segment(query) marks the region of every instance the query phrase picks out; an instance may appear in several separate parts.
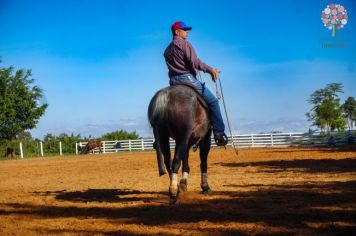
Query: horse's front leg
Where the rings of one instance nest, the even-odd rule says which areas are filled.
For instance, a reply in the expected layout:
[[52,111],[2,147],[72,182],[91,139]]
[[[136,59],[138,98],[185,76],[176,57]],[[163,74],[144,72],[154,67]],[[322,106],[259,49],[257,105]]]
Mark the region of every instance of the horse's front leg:
[[200,166],[201,172],[201,183],[202,193],[204,194],[208,194],[212,192],[212,191],[209,186],[208,182],[207,165],[208,154],[209,154],[211,144],[210,133],[210,131],[206,138],[199,144],[200,152],[200,158],[201,162]]

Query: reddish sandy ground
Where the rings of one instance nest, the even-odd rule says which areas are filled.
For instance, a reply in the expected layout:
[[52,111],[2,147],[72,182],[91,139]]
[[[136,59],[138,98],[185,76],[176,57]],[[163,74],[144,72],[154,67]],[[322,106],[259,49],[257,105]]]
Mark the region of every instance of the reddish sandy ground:
[[0,161],[0,235],[36,235],[40,234],[91,235],[151,235],[155,234],[168,235],[356,235],[356,146],[328,148],[287,148],[241,149],[238,157],[234,157],[232,149],[213,149],[209,158],[209,182],[213,191],[211,195],[200,195],[200,180],[199,159],[197,153],[190,153],[191,173],[187,192],[182,195],[177,205],[170,206],[168,196],[168,176],[158,177],[154,152],[145,152],[46,158]]

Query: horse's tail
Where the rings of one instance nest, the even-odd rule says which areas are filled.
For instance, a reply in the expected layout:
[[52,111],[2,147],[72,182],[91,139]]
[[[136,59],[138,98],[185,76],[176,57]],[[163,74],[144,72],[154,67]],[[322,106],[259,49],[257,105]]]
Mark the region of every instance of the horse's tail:
[[150,102],[148,110],[148,118],[150,123],[152,127],[165,121],[166,117],[166,109],[168,101],[169,96],[169,92],[168,88],[164,88],[166,89],[159,90],[154,96]]

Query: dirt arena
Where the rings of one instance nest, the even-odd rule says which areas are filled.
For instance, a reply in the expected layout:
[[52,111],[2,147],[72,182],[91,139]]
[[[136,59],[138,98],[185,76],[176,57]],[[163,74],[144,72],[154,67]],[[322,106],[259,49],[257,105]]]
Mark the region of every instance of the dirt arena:
[[52,235],[56,234],[75,235],[255,235],[356,235],[356,146],[326,148],[279,148],[241,149],[238,157],[234,157],[232,149],[213,149],[209,157],[209,183],[213,191],[211,195],[200,195],[200,178],[199,159],[197,153],[191,153],[190,162],[191,170],[188,191],[182,195],[177,205],[169,206],[168,189],[168,175],[158,177],[155,152],[144,152],[28,159],[0,161],[0,235]]

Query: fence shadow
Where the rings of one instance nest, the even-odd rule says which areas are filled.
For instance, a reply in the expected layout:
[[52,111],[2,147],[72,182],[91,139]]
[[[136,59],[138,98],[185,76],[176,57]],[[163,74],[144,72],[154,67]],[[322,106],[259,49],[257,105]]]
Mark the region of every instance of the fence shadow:
[[[0,215],[16,214],[25,215],[36,218],[63,218],[68,217],[83,218],[106,219],[112,222],[125,222],[125,224],[137,224],[149,226],[156,226],[171,227],[172,222],[175,226],[179,223],[187,225],[204,221],[214,224],[239,223],[253,223],[262,224],[268,227],[280,227],[281,233],[292,234],[303,232],[314,234],[340,234],[351,235],[356,232],[356,210],[355,206],[356,200],[356,180],[346,182],[334,182],[310,184],[306,186],[302,185],[283,185],[277,186],[269,185],[256,191],[239,192],[235,191],[216,191],[212,196],[203,198],[194,193],[192,198],[184,199],[175,207],[168,204],[168,196],[161,196],[167,199],[163,204],[113,205],[77,206],[53,205],[13,204],[0,204],[1,210]],[[77,193],[68,194],[58,193],[55,198],[76,201],[97,200],[96,194],[103,193],[108,195],[102,200],[113,201],[113,195],[119,194],[124,195],[133,195],[132,199],[127,201],[135,201],[145,199],[140,195],[148,195],[147,198],[154,198],[159,192],[145,193],[133,190],[99,190],[90,191],[78,197]],[[239,229],[227,229],[223,227],[215,228],[211,227],[206,229],[206,233],[223,235],[238,234],[249,234]],[[95,232],[88,229],[85,233],[113,234],[120,233],[111,231]],[[63,229],[55,233],[76,233],[71,229]],[[53,233],[53,229],[40,228],[40,232]],[[130,235],[135,235],[128,232],[121,232]]]
[[[253,167],[261,167],[260,172],[279,172],[284,171],[291,168],[298,169],[302,172],[309,172],[313,173],[320,172],[324,173],[327,172],[341,173],[346,172],[356,172],[356,159],[350,158],[345,158],[343,159],[310,159],[288,160],[279,160],[256,162],[230,163],[216,163],[216,165],[220,165],[222,166],[234,168]],[[267,166],[268,170],[265,169]]]
[[[326,153],[345,152],[356,152],[356,144],[344,144],[340,145],[336,145],[332,146],[328,145],[324,145],[320,146],[316,145],[303,145],[291,146],[293,147],[287,149],[283,148],[280,148],[276,147],[275,149],[265,150],[265,152],[280,153],[297,153],[301,151],[302,150],[306,150],[309,152],[321,152]],[[304,149],[299,149],[302,148]]]

